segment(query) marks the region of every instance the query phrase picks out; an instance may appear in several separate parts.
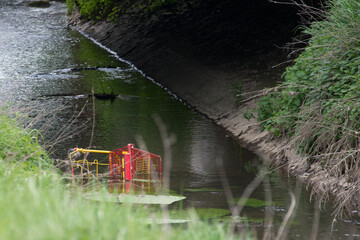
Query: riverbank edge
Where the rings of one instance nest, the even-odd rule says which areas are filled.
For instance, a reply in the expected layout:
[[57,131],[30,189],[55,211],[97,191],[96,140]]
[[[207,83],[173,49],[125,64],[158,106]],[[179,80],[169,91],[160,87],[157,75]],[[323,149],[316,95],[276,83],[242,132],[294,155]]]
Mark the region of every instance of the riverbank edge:
[[[244,147],[252,151],[264,160],[272,165],[274,169],[282,171],[299,180],[312,190],[311,196],[317,195],[324,203],[330,199],[335,198],[335,210],[342,202],[343,197],[338,195],[337,189],[348,187],[345,180],[332,177],[321,169],[313,169],[307,163],[306,156],[301,156],[297,154],[291,139],[285,137],[280,139],[273,137],[272,133],[262,131],[258,122],[254,119],[248,120],[243,116],[247,111],[256,107],[257,101],[255,100],[250,101],[238,107],[231,104],[232,100],[231,94],[232,88],[228,81],[223,81],[227,83],[222,85],[221,73],[216,80],[211,80],[204,85],[203,80],[197,76],[180,84],[177,80],[175,84],[171,82],[174,77],[169,70],[155,75],[154,71],[161,69],[163,61],[153,62],[150,63],[141,61],[141,56],[145,56],[151,53],[151,48],[137,47],[128,37],[128,33],[122,33],[129,28],[104,21],[95,22],[91,21],[81,20],[79,14],[75,12],[69,18],[69,25],[73,26],[75,29],[86,36],[91,38],[117,54],[121,58],[127,59],[125,61],[132,64],[142,71],[147,76],[177,96],[181,100],[200,113],[206,116],[216,124],[224,129],[236,140]],[[355,209],[358,205],[358,200],[349,198],[347,200]],[[124,49],[130,49],[131,54],[122,50]],[[317,175],[321,172],[321,179]],[[122,46],[116,50],[116,46]],[[164,52],[169,51],[165,47]],[[179,68],[183,64],[179,62]],[[137,38],[136,34],[131,37]],[[210,73],[205,71],[205,75]]]

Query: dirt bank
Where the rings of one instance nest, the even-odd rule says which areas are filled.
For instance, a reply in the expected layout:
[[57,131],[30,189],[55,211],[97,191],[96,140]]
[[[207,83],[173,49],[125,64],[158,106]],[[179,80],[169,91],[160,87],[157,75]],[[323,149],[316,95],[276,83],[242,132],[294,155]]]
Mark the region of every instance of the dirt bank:
[[253,151],[261,157],[278,165],[284,166],[294,176],[321,189],[323,193],[338,194],[337,189],[342,189],[345,185],[336,179],[332,179],[323,174],[320,180],[317,174],[322,171],[311,169],[306,160],[297,155],[288,139],[274,140],[269,133],[260,131],[258,124],[254,119],[250,121],[244,118],[244,114],[247,108],[256,106],[256,102],[251,101],[239,106],[235,106],[233,87],[234,83],[242,82],[242,93],[249,93],[248,97],[252,96],[251,92],[275,85],[284,70],[284,66],[273,68],[278,64],[287,60],[287,53],[278,48],[290,40],[293,29],[298,25],[296,10],[288,6],[281,6],[272,4],[267,1],[230,1],[196,1],[194,5],[179,6],[174,10],[165,9],[152,15],[137,15],[131,14],[122,16],[117,24],[104,21],[95,22],[82,20],[75,11],[68,22],[117,53],[121,57],[131,62],[148,76],[166,87],[194,108],[207,116],[234,136],[245,147]]

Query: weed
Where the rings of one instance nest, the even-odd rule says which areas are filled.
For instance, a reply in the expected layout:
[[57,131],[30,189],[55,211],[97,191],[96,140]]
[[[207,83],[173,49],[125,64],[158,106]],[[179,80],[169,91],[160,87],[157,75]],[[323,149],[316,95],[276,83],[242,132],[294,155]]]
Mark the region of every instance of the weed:
[[51,161],[43,148],[39,144],[39,139],[41,139],[41,135],[39,131],[33,130],[25,129],[14,119],[7,116],[1,112],[0,115],[0,158],[6,160],[10,162],[21,163],[24,167],[28,169],[32,169],[40,167],[51,167]]
[[[357,14],[359,5],[358,1],[352,0],[350,1],[335,1],[323,21],[314,22],[310,27],[305,29],[305,33],[312,35],[307,48],[296,60],[293,66],[288,67],[284,75],[285,81],[279,91],[273,92],[262,98],[259,104],[258,115],[259,121],[263,121],[262,125],[265,129],[273,132],[277,135],[287,134],[291,135],[299,133],[298,129],[302,128],[304,122],[317,120],[318,129],[314,132],[322,133],[325,126],[336,126],[332,138],[328,138],[328,144],[344,137],[344,130],[357,131],[360,127],[356,120],[360,117],[360,109],[356,101],[359,97],[360,55],[359,41],[360,19]],[[317,143],[318,136],[312,136],[307,143],[302,141],[303,148],[308,153],[318,154],[318,151],[312,152],[316,149],[324,149],[320,147],[314,147]],[[356,138],[350,138],[352,148],[358,144]]]
[[238,81],[234,81],[232,84],[232,90],[235,103],[235,106],[238,106],[242,100],[242,81],[240,80]]
[[308,162],[310,166],[316,163],[320,165],[322,169],[326,169],[330,176],[338,178],[345,175],[348,182],[356,183],[358,178],[358,168],[360,140],[359,136],[360,128],[360,105],[357,101],[360,97],[360,16],[359,12],[360,2],[356,0],[339,0],[330,2],[327,9],[323,14],[321,21],[315,21],[308,27],[304,27],[304,33],[311,36],[308,45],[295,61],[294,65],[287,68],[284,74],[285,81],[277,90],[272,92],[259,101],[258,118],[262,125],[263,129],[273,132],[276,136],[285,135],[292,136],[299,152],[308,154]]
[[169,6],[175,3],[178,0],[152,0],[150,5],[149,8],[150,11],[154,11],[159,9],[162,8]]

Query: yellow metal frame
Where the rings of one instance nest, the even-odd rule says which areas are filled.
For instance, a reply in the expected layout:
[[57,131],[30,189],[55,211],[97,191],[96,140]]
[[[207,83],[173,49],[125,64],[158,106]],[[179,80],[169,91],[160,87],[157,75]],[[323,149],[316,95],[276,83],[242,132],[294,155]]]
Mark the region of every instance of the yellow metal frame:
[[88,172],[90,172],[90,168],[89,165],[96,165],[96,177],[98,177],[98,169],[99,165],[106,166],[110,165],[106,163],[99,163],[97,159],[96,159],[92,162],[87,161],[89,160],[83,159],[82,160],[74,161],[71,162],[77,165],[75,165],[76,168],[80,167],[81,169],[81,175],[83,172],[83,165],[86,164],[86,169],[87,167]]
[[[98,177],[98,171],[99,165],[108,166],[110,165],[107,163],[99,163],[96,159],[92,162],[89,162],[89,161],[85,159],[74,161],[72,159],[72,154],[77,153],[75,152],[88,153],[100,153],[109,154],[113,151],[103,150],[86,149],[80,148],[75,148],[74,151],[69,154],[69,158],[71,163],[72,163],[72,171],[73,173],[74,164],[76,168],[80,167],[81,169],[81,175],[83,176],[84,165],[86,164],[86,168],[89,174],[90,170],[89,164],[90,165],[96,165],[96,177]],[[149,174],[150,172],[151,163],[150,158],[139,158],[140,162],[139,163],[140,170]],[[124,158],[121,158],[121,163],[123,167],[124,165]],[[123,170],[123,179],[125,179],[125,173]],[[127,154],[127,151],[123,151],[122,154]],[[88,178],[90,178],[90,175],[88,175]],[[150,174],[149,176],[149,181],[150,179]]]
[[89,152],[94,153],[103,153],[108,154],[112,151],[105,150],[101,150],[89,149],[78,148],[75,148],[75,151],[69,154],[71,155],[71,154],[76,152],[89,153],[87,152],[91,153]]
[[[87,161],[89,160],[84,159],[76,161],[72,161],[72,154],[77,153],[75,152],[88,153],[101,153],[108,154],[112,151],[102,150],[87,149],[79,148],[75,148],[75,150],[69,154],[69,159],[72,164],[72,172],[73,172],[74,165],[73,164],[76,164],[77,169],[79,166],[81,169],[81,175],[83,175],[83,172],[84,164],[86,164],[87,171],[90,172],[90,168],[89,165],[96,165],[96,177],[98,177],[98,169],[99,165],[109,166],[108,165],[110,164],[103,163],[99,163],[96,159],[92,162]],[[89,176],[90,178],[90,175]]]

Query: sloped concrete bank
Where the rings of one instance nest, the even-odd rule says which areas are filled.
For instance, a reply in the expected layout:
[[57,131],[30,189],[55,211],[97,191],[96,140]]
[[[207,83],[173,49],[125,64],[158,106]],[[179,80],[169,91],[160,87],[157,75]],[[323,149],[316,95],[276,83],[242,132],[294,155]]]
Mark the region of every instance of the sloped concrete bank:
[[[178,12],[161,11],[155,15],[135,17],[131,15],[122,16],[117,24],[105,21],[94,22],[81,19],[78,13],[74,12],[69,19],[69,23],[115,52],[122,58],[131,62],[148,76],[166,87],[194,108],[205,115],[224,128],[240,142],[245,147],[251,150],[264,159],[287,170],[294,176],[317,189],[321,188],[322,195],[339,197],[337,201],[341,202],[338,189],[343,189],[345,184],[343,180],[335,179],[308,165],[306,159],[296,154],[289,139],[274,140],[270,133],[262,132],[254,119],[248,120],[243,117],[248,108],[256,107],[256,99],[236,107],[234,101],[233,85],[242,82],[242,91],[249,97],[255,95],[254,91],[260,90],[266,87],[273,86],[279,81],[285,66],[274,68],[278,64],[287,60],[286,53],[275,46],[282,45],[291,39],[290,33],[297,24],[296,11],[272,5],[267,1],[255,1],[259,4],[249,7],[250,1],[242,1],[240,6],[233,3],[227,5],[210,4],[214,1],[200,1],[208,4],[189,7],[180,7]],[[354,199],[348,198],[348,203],[354,207],[358,205]],[[288,24],[275,24],[280,21]],[[262,16],[260,20],[253,16]],[[240,13],[241,17],[234,18]],[[322,173],[320,179],[318,173]],[[243,7],[249,5],[247,9]]]

